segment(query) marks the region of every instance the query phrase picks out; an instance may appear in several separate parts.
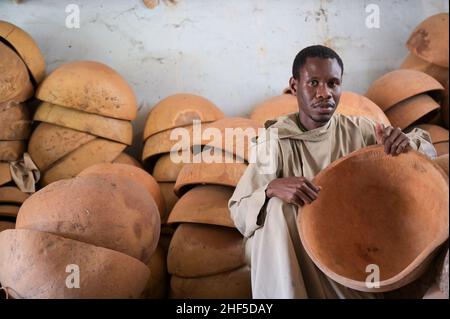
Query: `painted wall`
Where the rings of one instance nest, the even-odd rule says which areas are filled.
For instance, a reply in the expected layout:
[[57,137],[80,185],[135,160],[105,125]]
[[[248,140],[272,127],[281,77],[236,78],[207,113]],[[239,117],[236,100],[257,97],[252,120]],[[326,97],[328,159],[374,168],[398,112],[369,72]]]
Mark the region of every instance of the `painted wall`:
[[[345,65],[344,89],[363,94],[373,80],[388,71],[398,67],[408,52],[404,45],[415,26],[428,16],[444,11],[448,12],[448,0],[362,0],[358,1],[340,0],[161,0],[158,6],[153,9],[146,8],[141,0],[24,0],[19,5],[10,0],[0,0],[0,18],[16,24],[30,33],[39,44],[46,58],[49,72],[67,61],[90,59],[106,63],[115,69],[127,79],[134,89],[139,101],[139,116],[135,123],[135,135],[140,134],[149,109],[162,98],[177,92],[188,92],[205,96],[214,102],[229,116],[246,116],[256,104],[271,96],[277,95],[287,86],[293,59],[298,51],[305,46],[319,43],[331,46],[342,56]],[[66,6],[72,3],[80,7],[80,28],[69,29],[65,25],[67,15]],[[371,4],[376,4],[380,11],[379,29],[366,27],[367,6]],[[134,152],[139,152],[141,140],[139,135],[135,140]]]

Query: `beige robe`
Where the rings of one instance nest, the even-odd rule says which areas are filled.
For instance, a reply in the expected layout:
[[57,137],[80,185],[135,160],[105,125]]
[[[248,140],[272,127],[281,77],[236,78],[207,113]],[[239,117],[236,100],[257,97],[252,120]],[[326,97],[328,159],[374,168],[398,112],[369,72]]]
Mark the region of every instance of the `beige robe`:
[[[296,220],[298,208],[275,197],[266,201],[265,191],[267,186],[273,179],[292,176],[303,176],[312,181],[315,175],[334,161],[356,150],[376,143],[375,127],[376,123],[364,117],[351,117],[335,114],[325,126],[309,131],[302,131],[299,126],[298,112],[266,122],[267,134],[258,138],[257,147],[253,147],[257,160],[249,165],[229,202],[229,208],[236,227],[247,239],[246,249],[248,261],[251,266],[251,274],[253,298],[381,298],[381,294],[364,293],[343,286],[331,280],[316,267],[304,250],[297,231]],[[408,134],[411,147],[435,158],[436,153],[431,143],[430,136],[423,130],[415,129]],[[275,169],[268,169],[267,157]],[[273,134],[277,130],[277,137]]]

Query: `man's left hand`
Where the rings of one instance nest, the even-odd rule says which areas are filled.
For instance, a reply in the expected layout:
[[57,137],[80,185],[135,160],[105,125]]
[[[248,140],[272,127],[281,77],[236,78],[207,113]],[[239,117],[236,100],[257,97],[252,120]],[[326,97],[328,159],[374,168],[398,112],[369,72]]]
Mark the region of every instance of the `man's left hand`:
[[406,151],[409,149],[409,145],[410,139],[404,134],[400,128],[394,128],[391,126],[385,127],[381,124],[376,124],[376,138],[378,144],[383,144],[386,154],[390,154],[394,156]]

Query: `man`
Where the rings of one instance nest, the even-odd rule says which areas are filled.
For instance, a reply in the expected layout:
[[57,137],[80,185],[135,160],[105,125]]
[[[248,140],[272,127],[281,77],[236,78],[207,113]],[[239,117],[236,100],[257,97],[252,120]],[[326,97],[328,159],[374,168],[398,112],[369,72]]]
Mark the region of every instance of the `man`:
[[[290,87],[300,106],[299,112],[266,122],[267,134],[258,138],[257,163],[251,163],[242,177],[229,203],[230,212],[237,228],[247,239],[246,247],[251,266],[251,277],[253,298],[376,298],[379,294],[365,293],[346,288],[326,277],[313,263],[305,251],[300,241],[296,225],[296,218],[299,207],[309,204],[320,196],[320,187],[311,182],[314,176],[332,162],[360,148],[378,143],[383,144],[386,153],[395,156],[411,148],[435,157],[435,151],[426,132],[416,129],[405,135],[399,128],[385,127],[363,117],[348,117],[334,113],[340,100],[343,70],[343,63],[337,53],[326,47],[317,45],[306,48],[299,52],[294,61]],[[260,159],[268,154],[275,170],[268,170]],[[278,136],[274,137],[275,129]]]

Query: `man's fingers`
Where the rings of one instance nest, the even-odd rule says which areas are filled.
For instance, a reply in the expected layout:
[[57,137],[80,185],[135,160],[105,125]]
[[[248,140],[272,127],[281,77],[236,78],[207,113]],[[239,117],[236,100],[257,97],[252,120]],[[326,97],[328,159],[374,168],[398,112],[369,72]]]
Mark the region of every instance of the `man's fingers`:
[[405,137],[407,138],[401,142],[398,146],[396,152],[398,154],[399,154],[408,150],[409,148],[409,138]]
[[292,198],[290,202],[290,204],[294,204],[298,206],[304,206],[304,202],[298,195],[294,193],[292,196]]
[[301,185],[299,191],[301,191],[305,194],[313,201],[317,199],[318,197],[318,191],[311,189],[306,183]]
[[322,187],[315,185],[310,181],[304,177],[298,177],[295,184],[291,185],[295,187],[295,189],[291,189],[291,194],[289,202],[294,203],[300,206],[311,203],[318,198],[318,194]]
[[390,154],[393,155],[397,155],[402,152],[401,151],[402,147],[399,146],[405,144],[405,141],[409,141],[409,139],[405,136],[402,133],[393,143],[391,147]]
[[318,191],[315,190],[308,186],[308,184],[304,183],[297,189],[296,194],[297,196],[302,199],[304,203],[309,204],[311,203],[318,198]]
[[311,204],[312,200],[313,201],[308,195],[303,192],[299,190],[294,194],[305,204]]
[[403,141],[402,136],[403,134],[400,128],[396,128],[391,132],[390,136],[386,139],[384,144],[385,146],[385,153],[390,154],[394,155],[396,151],[398,145]]
[[321,186],[317,186],[312,183],[312,182],[305,178],[304,181],[304,182],[308,187],[316,192],[319,192],[321,188],[319,187]]

